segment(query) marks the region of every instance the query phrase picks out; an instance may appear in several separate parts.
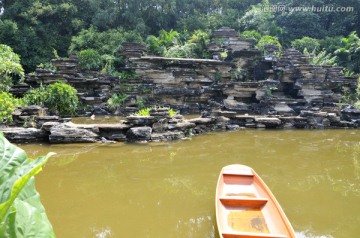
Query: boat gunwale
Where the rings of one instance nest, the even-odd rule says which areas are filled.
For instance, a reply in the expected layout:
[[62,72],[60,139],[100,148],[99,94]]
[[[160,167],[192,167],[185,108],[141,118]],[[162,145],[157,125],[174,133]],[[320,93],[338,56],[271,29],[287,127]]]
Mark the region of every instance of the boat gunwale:
[[[253,183],[257,183],[261,189],[267,196],[264,198],[256,196],[255,199],[268,199],[268,202],[272,203],[274,208],[276,209],[276,216],[278,216],[286,229],[287,232],[286,237],[291,238],[295,238],[295,233],[290,222],[286,216],[285,213],[279,203],[270,189],[257,173],[250,167],[244,165],[238,164],[234,164],[223,167],[219,175],[216,190],[215,206],[216,212],[216,218],[218,230],[220,237],[223,238],[222,234],[233,233],[228,231],[222,231],[223,227],[220,227],[220,206],[224,206],[221,200],[227,197],[219,194],[221,193],[220,188],[223,189],[223,186],[220,186],[221,183],[225,184],[224,179],[224,175],[230,175],[248,177],[253,177]],[[271,233],[263,237],[276,237],[276,233],[275,236],[271,236]],[[230,196],[226,198],[236,199],[236,196]],[[239,234],[245,232],[234,232],[234,234],[238,233]],[[244,173],[239,172],[240,168]],[[266,206],[264,204],[261,209]],[[229,172],[234,170],[234,173]],[[267,218],[270,216],[266,216]]]

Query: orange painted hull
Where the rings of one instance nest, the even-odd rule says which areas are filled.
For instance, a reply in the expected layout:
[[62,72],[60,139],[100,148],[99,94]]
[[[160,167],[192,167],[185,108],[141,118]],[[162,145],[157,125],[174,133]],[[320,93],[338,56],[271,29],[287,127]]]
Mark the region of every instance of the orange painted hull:
[[267,186],[259,176],[252,168],[242,165],[228,165],[223,168],[219,176],[216,192],[216,216],[219,233],[221,238],[295,238],[295,233],[290,223],[278,202]]

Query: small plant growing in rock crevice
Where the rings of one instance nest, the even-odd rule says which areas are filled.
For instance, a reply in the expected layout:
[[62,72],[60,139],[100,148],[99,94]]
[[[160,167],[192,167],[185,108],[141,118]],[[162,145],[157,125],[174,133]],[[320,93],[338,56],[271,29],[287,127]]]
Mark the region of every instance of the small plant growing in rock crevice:
[[218,83],[222,78],[222,76],[220,72],[216,72],[214,75],[214,83]]
[[122,107],[128,98],[129,96],[125,94],[121,93],[119,94],[113,94],[111,98],[109,99],[108,99],[107,103],[109,107],[109,109],[115,111],[120,109],[120,107]]
[[45,70],[56,71],[56,67],[50,62],[45,62],[47,63],[40,63],[38,66],[37,64],[37,68],[43,69]]
[[275,87],[267,86],[264,88],[265,96],[268,97],[272,97],[273,95],[273,91],[278,89]]
[[356,105],[358,105],[358,96],[359,98],[358,92],[352,92],[347,88],[344,87],[341,89],[343,97],[340,101],[341,104],[354,104],[356,108]]
[[[134,116],[150,116],[150,111],[153,109],[160,109],[164,107],[154,106],[153,107],[149,107],[141,109],[134,113]],[[169,115],[170,117],[174,117],[175,116],[179,114],[174,110],[175,109],[170,108],[169,109]]]
[[147,108],[141,109],[133,114],[135,115],[133,116],[150,116],[150,110],[154,108],[150,107],[149,107]]
[[144,100],[142,97],[137,97],[135,103],[137,108],[142,109],[145,107]]
[[115,75],[118,76],[120,80],[135,79],[137,78],[137,76],[136,72],[132,71],[122,71],[124,72],[119,72]]
[[174,117],[175,116],[179,114],[174,110],[175,109],[170,108],[169,113],[170,117]]
[[223,51],[219,53],[219,55],[221,59],[221,60],[225,60],[228,56],[228,50],[226,49],[224,50]]

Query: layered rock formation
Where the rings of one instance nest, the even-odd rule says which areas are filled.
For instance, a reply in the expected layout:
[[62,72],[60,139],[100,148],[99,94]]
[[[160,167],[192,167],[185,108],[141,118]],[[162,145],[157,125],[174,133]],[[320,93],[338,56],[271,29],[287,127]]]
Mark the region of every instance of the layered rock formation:
[[[218,118],[220,128],[253,127],[257,127],[262,124],[277,128],[313,128],[356,127],[358,123],[360,112],[351,106],[342,105],[344,91],[355,92],[357,85],[357,78],[345,77],[340,67],[309,65],[309,59],[299,52],[293,49],[284,50],[279,57],[278,47],[270,46],[265,49],[265,56],[255,48],[253,40],[249,39],[241,39],[233,29],[227,28],[222,28],[213,32],[212,41],[208,46],[209,52],[213,54],[213,59],[183,59],[146,56],[144,46],[133,43],[127,43],[123,45],[119,53],[125,58],[126,66],[120,70],[136,75],[135,77],[123,78],[114,77],[95,72],[80,72],[76,58],[52,60],[57,71],[37,70],[34,75],[27,76],[26,83],[32,87],[49,84],[58,81],[65,81],[77,89],[82,102],[92,107],[92,113],[106,113],[106,101],[115,93],[128,95],[122,113],[136,111],[136,101],[142,101],[146,106],[161,105],[177,109],[184,113],[201,113],[208,114],[212,111],[232,111],[237,117],[225,122]],[[13,89],[14,93],[21,94],[26,86],[23,85]],[[269,119],[268,123],[263,124],[263,120],[253,118],[276,118],[279,120]],[[149,126],[153,121],[149,120],[143,126]],[[194,131],[203,131],[201,126]],[[123,138],[123,134],[118,137]]]
[[[0,128],[0,130],[11,142],[48,142],[53,144],[64,143],[92,143],[96,142],[103,143],[128,142],[150,142],[169,141],[182,139],[212,131],[238,130],[241,129],[261,129],[265,128],[272,129],[303,129],[346,128],[355,128],[360,126],[359,120],[353,121],[344,120],[334,113],[307,111],[302,111],[300,116],[283,116],[239,115],[235,112],[229,111],[213,110],[208,116],[190,119],[186,119],[182,116],[178,115],[171,117],[169,112],[169,108],[152,109],[149,116],[130,116],[116,124],[76,124],[60,118],[56,120],[44,122],[44,124],[34,123],[32,127],[27,128],[21,127],[10,127]],[[346,115],[354,117],[360,118],[360,113],[356,113],[349,109]],[[24,111],[30,111],[26,107]]]

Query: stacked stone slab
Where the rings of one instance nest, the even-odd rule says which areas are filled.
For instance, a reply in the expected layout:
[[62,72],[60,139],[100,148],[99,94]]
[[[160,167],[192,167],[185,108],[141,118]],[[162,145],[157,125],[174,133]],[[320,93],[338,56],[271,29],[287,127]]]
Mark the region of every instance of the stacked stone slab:
[[345,77],[341,67],[323,66],[312,65],[308,63],[309,59],[300,53],[293,49],[289,49],[284,52],[282,57],[275,64],[276,69],[281,75],[280,80],[282,84],[287,85],[287,90],[292,92],[292,97],[301,100],[305,100],[305,107],[327,108],[332,107],[337,111],[338,105],[342,98],[344,88],[350,92],[354,92],[356,90],[357,78]]
[[[77,89],[80,99],[87,105],[92,105],[92,111],[99,112],[106,108],[106,102],[114,94],[127,94],[127,101],[123,104],[127,112],[137,111],[136,104],[141,99],[147,106],[156,105],[170,106],[185,113],[197,113],[201,111],[220,110],[233,111],[239,114],[257,114],[292,118],[301,115],[311,115],[307,112],[311,111],[320,119],[323,112],[332,113],[346,121],[351,121],[351,115],[358,115],[351,109],[344,118],[340,115],[346,112],[338,106],[342,99],[343,91],[354,92],[357,87],[357,78],[345,77],[340,67],[324,66],[317,66],[309,64],[309,58],[294,49],[287,49],[279,55],[275,46],[268,47],[266,56],[261,56],[261,52],[254,47],[254,42],[249,39],[242,39],[235,30],[228,28],[222,28],[213,32],[208,49],[217,59],[185,59],[145,56],[145,47],[138,44],[124,43],[119,53],[125,57],[127,63],[125,67],[119,70],[136,73],[136,77],[122,79],[102,74],[97,71],[80,71],[76,58],[52,60],[57,71],[37,69],[34,75],[29,75],[26,80],[27,84],[34,88],[60,81],[68,82]],[[224,51],[228,56],[220,61],[220,55],[225,56]],[[22,94],[19,88],[18,95]]]
[[207,109],[208,101],[217,97],[223,98],[222,92],[224,88],[231,84],[230,80],[233,64],[217,60],[201,59],[188,59],[170,58],[146,56],[139,58],[134,58],[130,59],[132,65],[135,65],[135,71],[139,78],[138,83],[141,83],[144,91],[143,95],[151,100],[153,104],[168,105],[184,111],[198,113],[203,109]]
[[58,59],[54,59],[51,61],[54,66],[55,66],[57,73],[69,75],[70,74],[75,75],[79,70],[78,66],[78,62],[76,58],[60,58]]
[[122,46],[118,53],[120,55],[124,57],[126,58],[124,59],[135,58],[139,58],[146,52],[146,48],[143,44],[137,43],[126,42],[122,43]]
[[57,116],[48,115],[47,108],[42,107],[33,105],[32,106],[20,107],[16,108],[12,115],[13,119],[13,120],[11,125],[17,127],[30,128],[34,128],[41,129],[45,123],[53,123],[58,124],[64,122],[70,121],[72,119],[68,118],[64,118]]
[[25,83],[21,83],[21,84],[14,85],[9,91],[9,93],[10,93],[15,96],[17,97],[21,97],[31,88],[30,85],[29,85]]
[[[116,124],[76,124],[69,122],[44,122],[40,129],[32,127],[28,128],[18,127],[1,127],[0,129],[9,140],[13,142],[32,142],[37,141],[55,143],[80,143],[99,142],[103,143],[130,142],[169,141],[181,139],[195,135],[206,133],[210,131],[219,131],[234,130],[250,128],[294,129],[297,128],[307,129],[344,128],[354,128],[359,126],[359,121],[349,121],[355,118],[360,119],[360,112],[350,108],[346,108],[346,116],[350,118],[345,120],[334,113],[330,113],[310,110],[308,111],[303,110],[299,116],[259,115],[238,115],[233,111],[229,111],[215,110],[205,117],[194,118],[188,120],[179,114],[170,118],[169,108],[153,109],[150,116],[135,116],[127,117],[125,121],[121,121]],[[26,110],[36,111],[36,108]]]
[[59,59],[55,59],[51,61],[56,70],[43,69],[39,68],[35,70],[35,74],[27,75],[25,81],[29,88],[38,88],[40,85],[45,86],[58,82],[64,82],[69,84],[76,88],[78,93],[79,99],[86,105],[90,105],[96,108],[100,108],[104,106],[108,98],[111,97],[112,91],[118,78],[116,78],[101,74],[99,71],[81,71],[78,66],[78,62],[76,58],[63,58]]
[[238,33],[233,29],[225,27],[214,31],[211,36],[211,40],[215,43],[208,44],[208,48],[215,58],[219,58],[220,53],[225,51],[228,57],[224,60],[234,63],[234,67],[232,71],[231,83],[227,83],[222,92],[226,98],[224,101],[224,105],[226,109],[245,113],[250,111],[251,103],[255,102],[256,93],[259,83],[255,81],[254,74],[255,65],[260,57],[260,51],[254,48],[254,39],[246,39],[240,38]]

